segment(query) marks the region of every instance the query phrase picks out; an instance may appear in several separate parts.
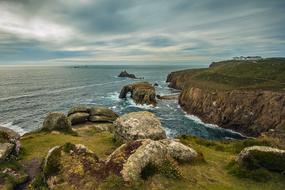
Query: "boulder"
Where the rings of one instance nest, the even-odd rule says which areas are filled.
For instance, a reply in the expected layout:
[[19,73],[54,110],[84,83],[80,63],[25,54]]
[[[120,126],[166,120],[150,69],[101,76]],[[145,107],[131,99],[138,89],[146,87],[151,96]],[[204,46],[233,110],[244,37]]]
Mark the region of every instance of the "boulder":
[[43,125],[42,130],[47,131],[57,131],[70,132],[72,131],[71,127],[71,123],[69,119],[65,116],[65,114],[57,112],[51,112],[53,113],[49,113],[47,117],[45,119],[43,123]]
[[75,113],[74,113],[68,116],[69,120],[70,120],[72,125],[84,123],[88,120],[89,116],[89,113],[79,112]]
[[7,160],[7,159],[11,154],[12,153],[14,148],[14,144],[8,143],[0,143],[0,163],[1,163],[6,160]]
[[16,132],[11,129],[5,127],[1,127],[0,125],[0,143],[10,143],[14,145],[15,145],[14,148],[15,151],[14,152],[17,156],[19,152],[21,147],[20,139],[20,135]]
[[118,115],[110,109],[106,107],[98,106],[90,108],[90,112],[89,121],[94,122],[112,122],[118,118]]
[[125,77],[134,79],[138,79],[137,78],[134,74],[130,74],[125,70],[121,72],[118,76],[119,77]]
[[134,112],[126,114],[118,118],[114,123],[116,127],[115,128],[115,132],[114,136],[117,140],[121,140],[127,142],[127,141],[131,141],[139,139],[150,139],[157,140],[166,138],[166,134],[164,129],[162,127],[159,119],[152,113],[144,111],[140,111],[142,112]]
[[126,98],[126,97],[129,92],[131,93],[131,97],[137,105],[138,104],[144,104],[156,106],[157,103],[156,100],[155,88],[149,83],[145,82],[137,82],[139,83],[130,84],[123,87],[120,93],[119,98],[123,99]]
[[88,106],[82,105],[78,105],[80,106],[76,106],[70,109],[68,113],[68,116],[72,115],[70,114],[79,113],[89,113],[90,109]]
[[236,159],[236,161],[240,166],[245,167],[251,169],[249,168],[263,167],[269,170],[280,172],[285,171],[285,150],[281,150],[279,149],[266,146],[251,146],[253,147],[248,147],[242,150],[239,154]]
[[[158,165],[162,164],[163,162],[167,160],[172,162],[172,159],[180,160],[189,161],[197,157],[198,155],[196,151],[184,145],[179,142],[172,140],[167,140],[167,142],[164,140],[155,141],[150,139],[144,139],[142,140],[138,140],[134,141],[124,144],[118,148],[107,158],[106,163],[107,167],[109,165],[113,168],[117,168],[120,172],[119,174],[123,177],[124,181],[135,181],[139,179],[141,175],[142,170],[149,164]],[[168,148],[168,143],[173,147]],[[177,151],[173,149],[177,147]],[[179,155],[180,152],[182,156]]]
[[43,169],[45,181],[50,190],[57,189],[94,189],[98,184],[96,174],[97,176],[96,170],[100,167],[100,163],[97,156],[93,152],[83,145],[77,144],[66,143],[65,145],[53,147],[48,153],[44,161]]

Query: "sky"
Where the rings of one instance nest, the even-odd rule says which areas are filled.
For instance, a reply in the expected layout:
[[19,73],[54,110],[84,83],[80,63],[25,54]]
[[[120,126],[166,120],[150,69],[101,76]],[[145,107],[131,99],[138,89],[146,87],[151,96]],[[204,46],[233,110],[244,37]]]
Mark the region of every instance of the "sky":
[[265,57],[285,57],[285,0],[0,0],[0,64],[4,65],[15,64],[50,64],[109,63],[168,63],[173,64],[186,63],[207,63],[230,58],[234,56],[249,56],[259,55]]

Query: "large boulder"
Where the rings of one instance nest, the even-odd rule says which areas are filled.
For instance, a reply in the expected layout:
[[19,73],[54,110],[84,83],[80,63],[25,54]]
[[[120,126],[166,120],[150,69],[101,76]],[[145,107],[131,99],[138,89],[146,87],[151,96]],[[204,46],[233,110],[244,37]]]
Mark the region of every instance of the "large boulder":
[[72,132],[71,125],[71,124],[70,120],[66,117],[64,113],[56,112],[51,112],[53,113],[49,113],[47,117],[45,119],[43,123],[42,131],[57,131],[68,132]]
[[111,122],[115,121],[118,117],[118,115],[110,109],[106,107],[100,106],[90,107],[90,112],[89,121],[94,122]]
[[11,154],[13,150],[15,145],[10,143],[0,143],[0,163],[1,163],[6,160],[8,159],[8,158]]
[[285,150],[282,150],[270,147],[264,146],[251,146],[253,147],[248,147],[242,150],[237,157],[236,160],[239,165],[243,167],[250,168],[263,167],[273,171],[278,171],[280,172],[285,171]]
[[115,133],[114,135],[117,140],[127,141],[131,141],[139,139],[150,139],[157,140],[166,138],[166,134],[164,129],[162,127],[159,119],[152,113],[144,111],[140,111],[142,112],[134,112],[126,114],[118,118],[114,123],[116,127],[115,128]]
[[1,127],[0,125],[0,143],[9,143],[14,145],[14,149],[13,153],[15,153],[15,155],[18,155],[19,152],[21,147],[20,139],[20,135],[16,132],[11,129],[5,127]]
[[68,116],[69,116],[75,113],[89,113],[90,109],[88,106],[84,105],[77,105],[79,106],[75,106],[71,108],[68,112]]
[[[123,177],[124,181],[135,181],[139,179],[144,168],[149,164],[156,165],[161,165],[165,160],[171,161],[175,159],[179,161],[181,160],[186,161],[190,161],[198,156],[197,152],[189,147],[187,147],[179,142],[172,140],[167,140],[168,142],[164,140],[156,141],[148,139],[134,141],[124,144],[118,148],[108,157],[105,164],[111,168],[116,168],[120,175]],[[176,144],[169,149],[167,144],[168,144]],[[174,146],[179,149],[177,151],[173,150]],[[181,156],[176,153],[180,152]]]
[[69,119],[72,125],[79,124],[81,124],[87,122],[90,115],[88,114],[90,113],[78,112],[76,113],[74,113],[68,116]]
[[93,152],[83,145],[77,144],[66,143],[65,145],[53,147],[48,153],[44,161],[43,170],[44,180],[47,184],[50,190],[57,189],[83,189],[90,190],[95,188],[98,184],[98,179],[96,175],[100,175],[95,171],[100,167],[100,163],[97,156]]
[[124,99],[126,98],[128,93],[130,92],[131,93],[131,97],[137,105],[138,104],[144,104],[156,106],[157,103],[156,98],[155,88],[149,83],[145,82],[137,82],[139,83],[130,84],[123,87],[120,93],[119,98]]

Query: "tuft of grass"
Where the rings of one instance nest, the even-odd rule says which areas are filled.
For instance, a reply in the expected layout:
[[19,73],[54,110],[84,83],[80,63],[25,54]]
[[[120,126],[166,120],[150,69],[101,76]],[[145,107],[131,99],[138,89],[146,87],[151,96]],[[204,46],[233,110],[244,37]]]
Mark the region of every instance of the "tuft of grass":
[[120,177],[116,175],[111,175],[109,176],[108,176],[100,186],[100,189],[105,190],[118,190],[123,189],[124,185],[124,181],[123,181],[122,177]]
[[40,175],[37,175],[29,185],[29,189],[32,190],[47,190],[49,189],[45,181],[43,174],[38,174]]
[[266,182],[270,180],[271,180],[272,177],[270,172],[264,168],[258,167],[254,164],[252,168],[250,169],[242,167],[239,166],[235,161],[231,161],[226,168],[226,170],[227,168],[229,173],[239,178],[245,178],[253,180],[257,182]]

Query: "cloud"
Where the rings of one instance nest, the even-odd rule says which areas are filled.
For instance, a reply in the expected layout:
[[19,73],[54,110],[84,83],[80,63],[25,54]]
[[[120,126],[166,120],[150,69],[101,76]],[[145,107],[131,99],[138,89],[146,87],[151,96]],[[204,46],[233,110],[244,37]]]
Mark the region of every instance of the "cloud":
[[123,60],[148,61],[157,60],[174,62],[178,60],[188,62],[202,61],[209,62],[220,59],[224,59],[240,55],[283,56],[285,51],[285,16],[283,12],[285,7],[285,1],[281,0],[270,1],[264,0],[254,0],[250,1],[242,0],[231,1],[225,0],[206,0],[202,1],[186,0],[167,1],[163,0],[143,0],[139,1],[129,0],[52,0],[48,1],[28,0],[1,0],[0,5],[0,63],[19,61],[41,60],[74,61],[86,60],[90,61],[103,60],[118,61]]

